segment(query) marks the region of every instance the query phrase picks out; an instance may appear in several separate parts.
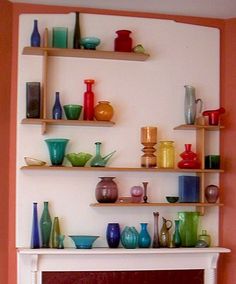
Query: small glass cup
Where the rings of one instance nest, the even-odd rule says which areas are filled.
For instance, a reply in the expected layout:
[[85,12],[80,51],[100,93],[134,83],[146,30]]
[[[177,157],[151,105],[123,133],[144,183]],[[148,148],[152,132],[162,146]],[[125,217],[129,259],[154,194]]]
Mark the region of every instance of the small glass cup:
[[67,48],[68,46],[68,28],[64,27],[53,27],[53,33],[52,42],[52,46],[55,48]]

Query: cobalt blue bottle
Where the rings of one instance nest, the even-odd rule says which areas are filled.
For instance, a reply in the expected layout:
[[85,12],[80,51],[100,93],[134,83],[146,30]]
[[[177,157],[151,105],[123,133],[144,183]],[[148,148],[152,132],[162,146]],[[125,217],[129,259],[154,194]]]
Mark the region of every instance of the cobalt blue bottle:
[[35,201],[33,204],[33,219],[32,226],[31,243],[31,248],[34,249],[40,248],[40,243],[39,230],[38,215],[37,208],[37,204]]
[[60,101],[60,97],[59,92],[56,92],[55,104],[54,102],[54,104],[52,113],[53,119],[62,119],[62,109]]
[[34,47],[40,47],[41,40],[40,35],[38,29],[38,20],[34,20],[34,24],[33,29],[31,36],[31,46]]

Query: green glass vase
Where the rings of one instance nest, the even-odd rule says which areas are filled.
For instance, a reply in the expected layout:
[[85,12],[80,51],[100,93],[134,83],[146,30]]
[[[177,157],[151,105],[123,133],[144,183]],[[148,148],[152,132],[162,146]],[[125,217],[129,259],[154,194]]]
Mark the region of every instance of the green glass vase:
[[40,221],[41,238],[42,242],[42,247],[45,248],[49,248],[50,246],[50,238],[51,234],[52,222],[51,217],[49,212],[48,203],[46,200],[44,203],[44,206]]
[[54,217],[53,225],[52,230],[52,248],[59,248],[59,244],[60,228],[59,219],[58,217]]
[[180,221],[180,230],[181,242],[181,246],[186,247],[193,247],[196,245],[198,237],[198,229],[199,217],[199,213],[197,212],[178,212],[178,217]]
[[175,247],[177,248],[181,246],[181,237],[179,229],[180,221],[181,220],[174,220],[175,226],[174,235],[173,233],[173,238],[172,242],[174,246]]

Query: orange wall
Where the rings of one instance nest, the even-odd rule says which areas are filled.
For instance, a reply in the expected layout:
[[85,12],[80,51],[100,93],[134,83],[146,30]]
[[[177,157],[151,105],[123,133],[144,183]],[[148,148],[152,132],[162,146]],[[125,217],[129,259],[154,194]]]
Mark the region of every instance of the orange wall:
[[221,137],[221,149],[222,157],[224,157],[225,171],[221,179],[222,184],[221,191],[222,200],[225,205],[221,214],[221,241],[224,246],[232,249],[232,253],[223,256],[220,263],[220,283],[225,284],[232,284],[236,283],[236,275],[235,271],[236,261],[236,228],[235,224],[236,210],[236,149],[235,145],[236,123],[236,103],[235,105],[236,97],[236,19],[226,20],[225,26],[225,30],[223,38],[223,48],[222,73],[222,81],[221,104],[226,108],[227,112],[224,119],[226,127]]
[[[233,97],[236,81],[234,79],[236,75],[236,20],[231,20],[225,21],[217,19],[213,19],[190,17],[167,15],[144,13],[139,13],[125,12],[79,8],[18,4],[13,4],[13,45],[14,47],[12,55],[12,91],[11,96],[12,100],[11,105],[11,126],[10,131],[11,137],[10,146],[11,150],[10,155],[11,159],[10,170],[12,176],[10,180],[9,193],[10,204],[9,217],[9,243],[10,247],[9,252],[9,284],[16,284],[16,264],[15,237],[15,151],[15,133],[16,125],[15,121],[16,105],[17,57],[18,23],[18,18],[21,13],[63,13],[75,11],[106,14],[122,15],[163,19],[172,19],[181,22],[199,25],[215,27],[220,29],[221,33],[221,100],[222,104],[227,110],[229,114],[225,116],[225,120],[227,128],[222,136],[222,156],[225,156],[229,163],[226,174],[223,175],[221,188],[224,189],[222,196],[225,206],[222,211],[221,218],[222,227],[221,234],[221,245],[227,247],[232,248],[236,246],[232,243],[236,237],[236,232],[235,227],[232,221],[236,212],[236,196],[232,195],[234,188],[230,188],[236,179],[234,167],[235,162],[231,159],[232,155],[236,150],[232,147],[231,136],[235,127],[234,123],[236,114],[234,116],[233,107]],[[236,262],[236,254],[232,253],[221,260],[220,270],[220,284],[236,284],[236,275],[233,279],[234,269]],[[0,274],[0,283],[7,283],[3,281]],[[9,18],[5,16],[6,22],[9,22]],[[4,212],[7,212],[8,208],[4,207]],[[10,129],[5,126],[6,132]],[[5,192],[5,200],[7,200],[7,195]],[[0,268],[2,259],[0,258]],[[8,176],[6,172],[4,176]],[[3,99],[1,94],[0,99]],[[5,111],[8,112],[7,108]]]
[[7,271],[6,266],[8,259],[8,214],[9,210],[8,205],[9,172],[8,168],[9,164],[9,143],[10,139],[9,135],[10,127],[10,97],[11,75],[11,71],[12,39],[11,41],[12,33],[12,5],[6,0],[1,0],[0,5],[0,43],[1,41],[0,49],[0,118],[1,140],[0,184],[0,214],[1,218],[0,227],[0,275],[1,283],[7,283]]

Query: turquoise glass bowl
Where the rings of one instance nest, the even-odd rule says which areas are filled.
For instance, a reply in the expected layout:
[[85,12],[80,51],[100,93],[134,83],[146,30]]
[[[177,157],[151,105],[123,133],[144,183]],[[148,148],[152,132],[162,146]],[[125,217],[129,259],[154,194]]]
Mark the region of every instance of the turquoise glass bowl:
[[91,154],[87,153],[79,152],[81,153],[70,153],[66,154],[66,157],[69,161],[73,167],[84,167],[85,165],[92,156]]
[[45,141],[48,147],[49,153],[50,158],[52,165],[57,166],[61,166],[63,162],[65,154],[65,150],[67,145],[69,141],[69,139],[63,138],[56,138],[52,139],[45,139]]
[[91,249],[93,245],[93,244],[99,236],[85,235],[69,235],[69,236],[73,241],[77,249]]
[[100,39],[96,37],[83,37],[85,38],[81,38],[80,43],[84,48],[85,49],[96,50],[96,48],[100,43]]
[[179,197],[177,196],[166,196],[166,200],[170,203],[176,203],[179,199]]

